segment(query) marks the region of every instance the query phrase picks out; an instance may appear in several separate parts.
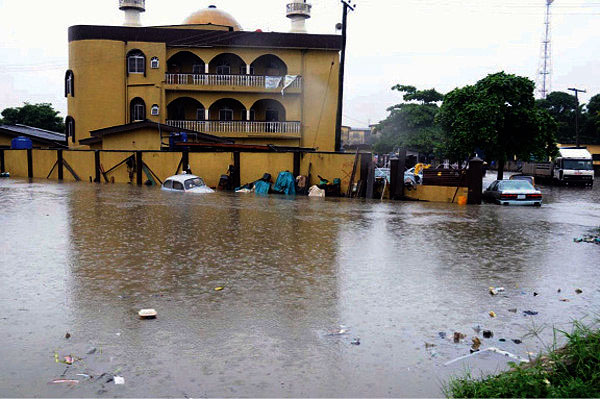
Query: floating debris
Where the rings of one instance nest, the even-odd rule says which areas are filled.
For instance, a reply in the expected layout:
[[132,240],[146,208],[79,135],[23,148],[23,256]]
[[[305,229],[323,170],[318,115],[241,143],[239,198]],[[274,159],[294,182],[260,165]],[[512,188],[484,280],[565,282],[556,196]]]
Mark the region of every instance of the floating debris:
[[86,354],[90,355],[95,353],[97,349],[95,347],[91,347],[87,350]]
[[68,365],[72,365],[75,361],[75,360],[72,355],[68,355],[64,357],[64,359],[63,363],[67,364]]
[[444,364],[446,366],[461,360],[486,352],[490,352],[497,353],[516,360],[527,363],[530,361],[528,359],[524,359],[518,356],[506,351],[504,351],[494,347],[490,347],[473,353],[456,358]]
[[557,291],[557,293],[561,293],[561,289],[559,288]]
[[537,311],[525,310],[527,311],[523,311],[524,315],[533,316],[538,314],[538,312]]
[[454,332],[453,335],[453,339],[454,343],[459,343],[462,339],[466,338],[466,334],[465,334],[458,332]]
[[540,295],[536,292],[533,292],[533,295],[534,297]]
[[447,336],[446,332],[438,332],[438,334],[441,339],[445,339]]
[[516,313],[517,312],[517,308],[512,308],[507,310],[512,313]]
[[522,343],[523,342],[519,339],[512,339],[513,342],[518,345]]
[[492,296],[499,295],[497,294],[505,291],[505,288],[503,287],[499,287],[497,288],[493,287],[489,287],[489,292]]
[[500,337],[499,342],[506,342],[506,339],[502,338],[501,339]]
[[224,287],[223,287],[219,286],[221,287],[217,287],[213,290],[218,291],[223,291],[224,289]]
[[339,329],[331,330],[328,332],[327,336],[338,336],[347,334],[349,330],[343,326],[339,326],[341,327]]
[[563,302],[569,302],[570,300],[566,298],[561,298],[560,301]]
[[65,339],[69,339],[71,336],[71,335],[68,331],[65,335]]
[[580,289],[576,289],[575,292],[577,294],[581,294],[584,292]]
[[139,317],[143,319],[155,319],[157,316],[157,311],[154,309],[143,309],[138,312]]
[[124,377],[118,376],[114,376],[114,381],[115,385],[123,385],[125,384],[125,380]]
[[427,349],[432,348],[437,346],[436,344],[432,344],[432,343],[425,342],[425,348]]
[[360,338],[354,338],[352,342],[351,341],[351,345],[356,345],[356,346],[360,345]]
[[53,384],[64,384],[75,385],[79,383],[79,381],[78,380],[68,379],[55,379],[51,381],[48,383]]
[[473,337],[472,340],[473,343],[471,347],[474,351],[478,351],[481,345],[481,342],[479,338],[477,337]]
[[586,235],[586,236],[578,238],[574,238],[574,242],[579,243],[583,242],[587,243],[591,243],[600,245],[600,236],[590,235]]
[[483,333],[483,337],[487,339],[494,337],[492,336],[494,335],[492,331],[488,330],[484,330]]
[[490,311],[489,314],[490,317],[494,318],[496,317],[496,313],[494,311]]

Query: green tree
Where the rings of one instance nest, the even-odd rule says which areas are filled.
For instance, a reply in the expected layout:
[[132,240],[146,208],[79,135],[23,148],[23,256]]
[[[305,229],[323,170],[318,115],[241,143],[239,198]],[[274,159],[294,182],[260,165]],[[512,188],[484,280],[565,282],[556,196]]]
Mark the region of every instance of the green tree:
[[405,94],[402,99],[406,102],[387,108],[390,113],[386,119],[380,122],[376,128],[378,138],[374,146],[376,152],[389,152],[398,147],[406,147],[430,155],[436,151],[441,138],[441,129],[435,125],[435,117],[440,109],[436,103],[443,100],[443,96],[434,89],[418,91],[414,86],[396,85],[391,89]]
[[546,109],[558,124],[557,140],[562,143],[575,143],[575,114],[577,107],[577,101],[574,95],[564,92],[550,92],[545,99],[540,99],[536,101],[537,105],[541,108]]
[[14,125],[15,124],[20,124],[52,131],[57,132],[64,132],[65,128],[64,121],[59,115],[59,111],[54,110],[51,104],[47,103],[33,104],[25,103],[22,107],[8,108],[4,109],[1,114],[3,118],[1,123]]
[[584,115],[584,121],[581,125],[583,126],[582,131],[582,142],[589,144],[600,144],[600,93],[591,98],[589,102],[586,106],[586,111]]
[[447,158],[457,161],[466,159],[477,149],[484,150],[487,160],[498,160],[498,179],[503,179],[504,163],[515,155],[523,159],[529,159],[533,156],[544,157],[553,154],[556,150],[555,136],[556,132],[556,124],[548,112],[537,107],[534,98],[534,83],[527,78],[501,72],[489,75],[475,84],[456,89],[446,95],[437,118],[444,131],[444,150]]

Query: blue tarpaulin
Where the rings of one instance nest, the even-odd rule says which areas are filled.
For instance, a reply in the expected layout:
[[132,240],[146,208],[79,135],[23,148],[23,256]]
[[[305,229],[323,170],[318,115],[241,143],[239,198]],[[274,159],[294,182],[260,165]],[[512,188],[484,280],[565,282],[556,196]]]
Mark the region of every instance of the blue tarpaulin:
[[295,181],[294,177],[291,172],[285,172],[280,172],[278,176],[277,180],[273,188],[273,190],[286,195],[296,195],[295,185]]
[[269,194],[270,184],[262,180],[259,180],[254,183],[254,189],[256,194]]

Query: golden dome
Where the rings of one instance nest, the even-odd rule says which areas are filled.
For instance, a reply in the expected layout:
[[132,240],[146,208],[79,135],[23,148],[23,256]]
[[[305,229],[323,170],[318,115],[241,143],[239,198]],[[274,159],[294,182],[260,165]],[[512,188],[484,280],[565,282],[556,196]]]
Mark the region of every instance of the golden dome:
[[226,12],[218,9],[214,6],[209,6],[208,8],[200,10],[190,15],[184,22],[185,25],[207,25],[207,24],[228,26],[232,27],[234,31],[239,31],[243,29],[233,16]]

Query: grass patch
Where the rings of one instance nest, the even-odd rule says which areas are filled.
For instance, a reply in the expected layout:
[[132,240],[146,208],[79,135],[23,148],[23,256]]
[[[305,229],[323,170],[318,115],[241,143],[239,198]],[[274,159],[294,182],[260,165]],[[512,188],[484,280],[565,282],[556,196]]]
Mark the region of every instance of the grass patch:
[[482,379],[476,379],[468,374],[462,378],[451,380],[445,388],[446,397],[469,398],[500,398],[511,397],[530,398],[547,397],[551,398],[586,397],[600,397],[600,331],[576,322],[571,333],[555,330],[555,333],[564,334],[568,340],[567,344],[561,348],[552,350],[546,355],[540,357],[531,363],[519,366],[512,364],[513,368],[509,371]]

